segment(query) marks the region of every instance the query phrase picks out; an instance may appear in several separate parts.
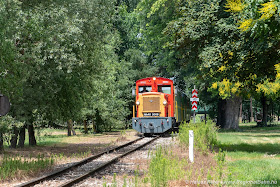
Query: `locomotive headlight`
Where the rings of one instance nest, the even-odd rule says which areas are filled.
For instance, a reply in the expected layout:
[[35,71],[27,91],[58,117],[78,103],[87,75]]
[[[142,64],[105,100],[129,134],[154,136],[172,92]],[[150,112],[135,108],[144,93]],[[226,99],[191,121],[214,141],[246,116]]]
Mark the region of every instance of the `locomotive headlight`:
[[166,99],[165,101],[164,99],[163,104],[166,105],[167,103]]
[[138,101],[136,101],[136,105],[140,105],[140,102]]

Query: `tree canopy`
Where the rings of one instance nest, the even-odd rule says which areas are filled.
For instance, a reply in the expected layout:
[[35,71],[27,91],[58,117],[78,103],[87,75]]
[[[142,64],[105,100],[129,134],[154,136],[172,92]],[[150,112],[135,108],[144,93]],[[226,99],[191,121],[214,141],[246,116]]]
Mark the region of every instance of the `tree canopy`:
[[[133,101],[131,90],[136,80],[150,76],[162,76],[174,79],[178,87],[186,92],[195,84],[199,87],[201,93],[204,97],[204,104],[209,104],[217,108],[227,108],[233,115],[224,117],[232,120],[222,122],[229,128],[239,128],[236,119],[242,98],[248,99],[252,97],[262,100],[262,105],[266,105],[268,99],[275,99],[279,97],[280,82],[279,41],[279,10],[280,5],[278,0],[271,1],[265,0],[258,1],[240,0],[169,0],[110,0],[106,1],[96,0],[53,0],[49,1],[27,0],[0,0],[0,91],[9,97],[12,104],[10,115],[1,119],[2,134],[15,128],[27,128],[31,132],[37,120],[44,124],[63,123],[69,120],[80,121],[90,118],[102,121],[103,128],[107,130],[114,126],[124,126],[131,117],[131,108]],[[6,128],[8,123],[12,124],[10,129]],[[229,112],[219,111],[225,115]]]

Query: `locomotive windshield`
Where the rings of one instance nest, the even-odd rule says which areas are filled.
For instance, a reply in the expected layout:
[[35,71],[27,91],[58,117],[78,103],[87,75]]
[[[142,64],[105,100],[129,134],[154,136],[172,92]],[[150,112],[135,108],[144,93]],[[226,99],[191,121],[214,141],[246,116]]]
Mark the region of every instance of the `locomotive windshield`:
[[151,92],[150,91],[152,90],[152,87],[150,86],[139,86],[139,93]]
[[161,92],[167,94],[171,94],[171,86],[169,85],[165,85],[161,86],[158,86],[158,92]]

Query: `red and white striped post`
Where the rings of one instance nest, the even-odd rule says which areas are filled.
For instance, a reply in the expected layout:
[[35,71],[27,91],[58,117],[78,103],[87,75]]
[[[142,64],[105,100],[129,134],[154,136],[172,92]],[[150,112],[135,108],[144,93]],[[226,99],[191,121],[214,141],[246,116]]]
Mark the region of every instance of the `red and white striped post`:
[[192,91],[192,98],[190,98],[190,100],[192,103],[192,109],[194,112],[193,116],[194,122],[195,124],[195,112],[198,108],[198,101],[199,101],[197,89],[195,89],[195,85],[194,84],[194,89]]

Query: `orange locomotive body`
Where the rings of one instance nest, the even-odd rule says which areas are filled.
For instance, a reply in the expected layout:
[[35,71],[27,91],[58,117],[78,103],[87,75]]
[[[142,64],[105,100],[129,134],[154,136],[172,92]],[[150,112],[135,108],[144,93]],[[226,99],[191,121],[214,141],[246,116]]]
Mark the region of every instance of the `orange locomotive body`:
[[139,132],[146,134],[144,135],[156,134],[160,134],[178,127],[179,122],[186,120],[191,116],[188,114],[189,102],[186,97],[180,93],[178,94],[174,88],[173,81],[170,79],[158,77],[150,77],[136,81],[136,99],[135,104],[136,104],[133,108],[133,112],[132,127]]

